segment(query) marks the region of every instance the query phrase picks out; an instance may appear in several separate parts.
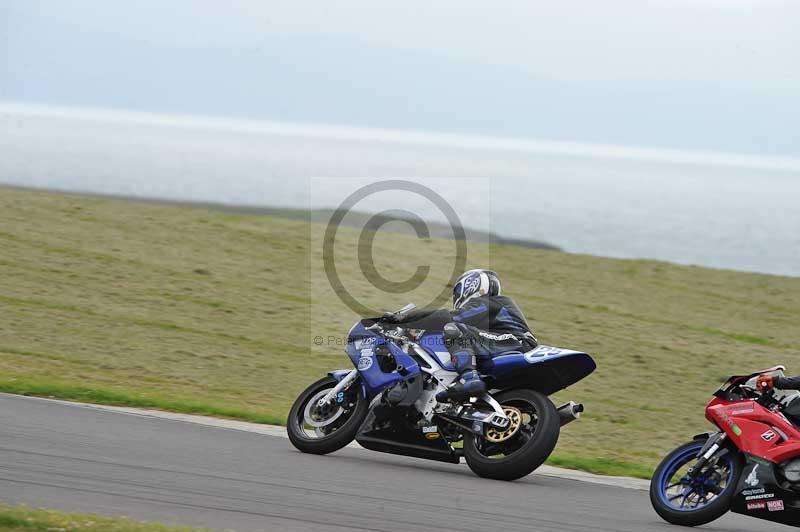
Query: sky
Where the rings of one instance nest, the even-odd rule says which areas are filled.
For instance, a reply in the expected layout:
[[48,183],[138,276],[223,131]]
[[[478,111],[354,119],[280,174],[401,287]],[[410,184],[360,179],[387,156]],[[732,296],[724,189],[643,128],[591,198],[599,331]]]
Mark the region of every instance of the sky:
[[465,0],[378,2],[373,0],[295,1],[111,0],[5,0],[0,3],[0,101],[115,108],[142,111],[469,134],[674,149],[704,150],[800,157],[800,31],[800,2],[775,0],[565,1],[472,2]]

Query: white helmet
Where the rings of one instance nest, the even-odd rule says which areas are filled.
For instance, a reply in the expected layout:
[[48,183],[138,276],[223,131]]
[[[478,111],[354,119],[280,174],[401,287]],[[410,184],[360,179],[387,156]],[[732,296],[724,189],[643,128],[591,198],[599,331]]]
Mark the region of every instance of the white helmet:
[[461,275],[456,282],[453,291],[453,306],[455,310],[459,310],[470,298],[488,295],[496,296],[501,294],[501,287],[499,279],[497,275],[494,271],[481,269],[474,269],[466,272]]

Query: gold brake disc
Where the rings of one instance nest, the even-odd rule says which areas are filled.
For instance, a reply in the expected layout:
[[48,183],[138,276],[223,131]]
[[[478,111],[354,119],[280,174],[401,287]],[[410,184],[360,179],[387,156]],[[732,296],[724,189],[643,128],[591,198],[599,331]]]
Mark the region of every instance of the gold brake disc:
[[506,430],[501,431],[491,426],[486,432],[486,439],[492,443],[499,443],[508,440],[516,434],[522,424],[522,412],[517,408],[509,406],[502,406],[503,410],[509,421],[509,426]]

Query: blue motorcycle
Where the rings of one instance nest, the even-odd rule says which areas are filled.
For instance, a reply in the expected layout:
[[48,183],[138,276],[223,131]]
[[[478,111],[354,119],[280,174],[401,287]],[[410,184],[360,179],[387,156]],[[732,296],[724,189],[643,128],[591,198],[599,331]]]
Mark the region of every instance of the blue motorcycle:
[[[349,332],[346,351],[356,369],[333,371],[307,388],[296,400],[290,411],[287,422],[288,436],[294,446],[304,453],[327,454],[342,448],[355,439],[362,447],[376,451],[459,464],[461,456],[478,476],[502,480],[514,480],[529,474],[546,461],[556,445],[561,427],[579,418],[584,406],[571,401],[557,408],[548,397],[590,375],[597,368],[594,360],[586,353],[545,346],[540,346],[528,352],[509,352],[478,362],[478,368],[490,392],[462,403],[439,403],[434,396],[455,381],[457,375],[451,363],[444,334],[440,331],[409,330],[374,319],[358,321]],[[415,309],[411,303],[398,312],[402,317]]]

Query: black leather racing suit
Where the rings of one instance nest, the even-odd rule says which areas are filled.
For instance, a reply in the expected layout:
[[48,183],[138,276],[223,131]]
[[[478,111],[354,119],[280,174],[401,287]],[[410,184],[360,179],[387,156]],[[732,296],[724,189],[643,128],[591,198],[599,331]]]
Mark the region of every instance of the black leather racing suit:
[[777,376],[773,378],[773,384],[774,388],[784,390],[800,390],[800,376],[792,377],[783,377]]
[[446,324],[454,324],[462,332],[462,338],[447,345],[454,367],[461,377],[461,388],[469,394],[470,390],[479,390],[483,385],[479,375],[475,369],[482,359],[490,358],[500,353],[512,351],[527,351],[536,347],[537,342],[522,312],[512,299],[503,295],[474,297],[457,310],[442,310],[414,312],[397,322],[407,328],[430,330],[444,330]]
[[[780,390],[800,390],[800,376],[792,377],[783,377],[777,376],[773,378],[773,387]],[[782,410],[785,415],[797,425],[800,426],[800,398],[794,398]]]

